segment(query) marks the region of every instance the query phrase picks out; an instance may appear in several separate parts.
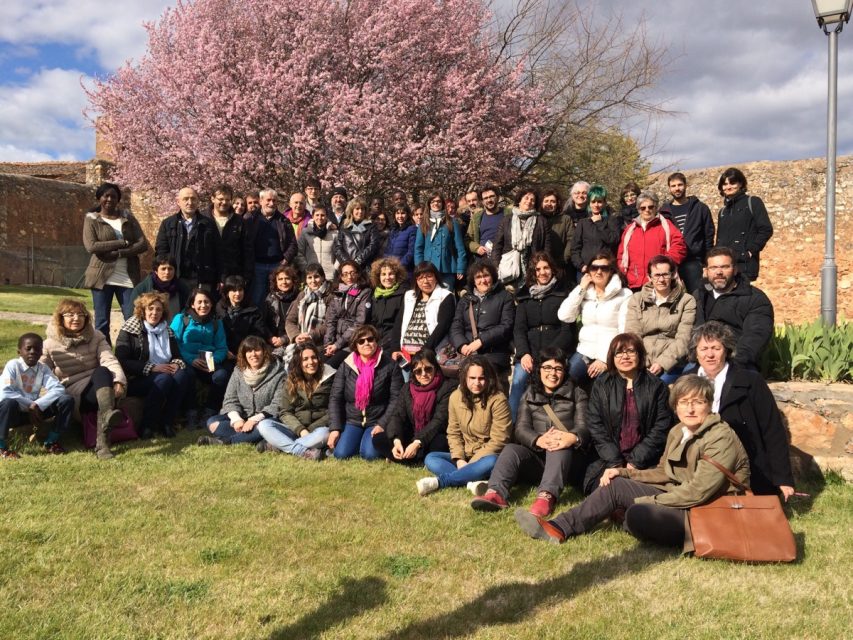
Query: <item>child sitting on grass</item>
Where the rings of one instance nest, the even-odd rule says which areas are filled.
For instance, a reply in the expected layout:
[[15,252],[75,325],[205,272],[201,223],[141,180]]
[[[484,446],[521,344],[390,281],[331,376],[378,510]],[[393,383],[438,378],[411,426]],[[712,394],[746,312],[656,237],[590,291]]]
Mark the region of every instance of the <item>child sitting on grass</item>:
[[22,425],[25,415],[34,426],[48,417],[56,417],[54,424],[44,443],[45,448],[49,453],[62,454],[66,451],[59,443],[60,435],[68,427],[74,407],[74,401],[47,365],[39,362],[43,349],[43,339],[35,333],[25,333],[18,339],[18,351],[19,357],[7,363],[0,378],[0,459],[19,459],[19,454],[7,448],[7,438],[10,427]]

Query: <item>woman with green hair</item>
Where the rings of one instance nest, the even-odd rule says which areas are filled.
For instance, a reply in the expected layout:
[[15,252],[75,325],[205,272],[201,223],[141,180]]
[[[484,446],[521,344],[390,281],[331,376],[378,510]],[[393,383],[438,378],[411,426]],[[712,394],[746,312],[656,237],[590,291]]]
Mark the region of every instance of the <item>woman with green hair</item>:
[[580,280],[587,270],[587,266],[596,254],[605,251],[616,254],[622,230],[621,217],[617,215],[613,215],[607,203],[607,191],[602,185],[595,185],[589,189],[587,210],[589,216],[579,221],[575,228],[572,246],[572,262],[577,270],[577,279]]

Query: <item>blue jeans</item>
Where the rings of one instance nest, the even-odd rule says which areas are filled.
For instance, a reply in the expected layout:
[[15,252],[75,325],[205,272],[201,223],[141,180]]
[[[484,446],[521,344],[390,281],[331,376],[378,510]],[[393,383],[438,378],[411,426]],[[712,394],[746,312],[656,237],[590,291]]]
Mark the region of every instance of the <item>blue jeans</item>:
[[192,380],[189,393],[184,397],[185,409],[194,411],[197,407],[197,400],[195,390],[195,384],[198,379],[208,387],[206,407],[215,412],[220,411],[226,389],[232,373],[234,366],[231,362],[225,361],[217,366],[213,373],[199,370],[187,364],[186,370]]
[[257,428],[264,440],[284,453],[300,456],[309,448],[323,448],[330,432],[328,427],[318,427],[305,436],[299,437],[291,429],[272,419],[265,419],[259,423]]
[[142,418],[141,431],[174,425],[175,418],[184,398],[190,393],[196,392],[192,386],[193,378],[187,369],[180,369],[173,375],[166,373],[156,373],[146,376],[139,376],[128,380],[127,395],[134,397],[141,397],[145,399]]
[[382,456],[373,445],[371,433],[374,425],[364,428],[359,425],[351,423],[346,423],[334,449],[334,456],[338,459],[344,459],[352,457],[358,454],[362,458],[366,460],[373,460],[381,458]]
[[509,399],[508,399],[511,410],[513,423],[516,422],[517,415],[522,396],[528,385],[529,374],[522,366],[520,362],[516,362],[514,366]]
[[110,332],[110,316],[113,297],[117,298],[125,320],[130,316],[126,309],[132,289],[132,288],[121,287],[112,285],[106,285],[101,289],[91,289],[94,312],[94,328],[102,333],[111,345]]
[[678,378],[684,374],[685,365],[676,365],[669,370],[662,373],[659,376],[665,384],[670,385],[674,383]]
[[586,358],[578,352],[575,352],[570,358],[568,364],[568,373],[570,378],[578,384],[584,384],[590,380],[588,373],[588,367],[592,360],[588,363]]
[[230,419],[225,415],[220,414],[212,417],[207,421],[208,431],[211,424],[218,422],[217,427],[211,433],[222,440],[227,444],[256,443],[263,439],[259,431],[257,424],[251,432],[237,432],[231,425]]
[[425,467],[438,477],[440,487],[459,487],[464,486],[469,482],[488,479],[497,460],[498,455],[487,455],[458,469],[452,461],[451,453],[434,452],[428,454],[424,461]]
[[279,266],[277,263],[255,263],[251,286],[250,298],[253,304],[260,309],[267,293],[268,293],[269,279],[270,274]]

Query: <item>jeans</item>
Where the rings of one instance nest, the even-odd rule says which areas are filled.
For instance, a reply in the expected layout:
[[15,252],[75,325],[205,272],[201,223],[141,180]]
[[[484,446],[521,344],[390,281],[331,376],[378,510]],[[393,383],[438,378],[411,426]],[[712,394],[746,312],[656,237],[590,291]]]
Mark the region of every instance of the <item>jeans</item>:
[[676,380],[684,374],[685,365],[676,365],[668,371],[662,372],[659,377],[665,384],[669,385],[673,384]]
[[508,401],[511,409],[513,423],[516,422],[517,415],[522,396],[528,385],[529,373],[523,367],[519,361],[514,365],[510,392]]
[[233,364],[226,361],[218,365],[214,372],[202,371],[189,365],[185,369],[193,381],[185,398],[185,409],[190,410],[196,409],[197,402],[195,390],[195,381],[199,380],[208,387],[206,407],[216,412],[220,411],[227,386],[233,370]]
[[132,288],[121,287],[112,285],[106,285],[101,289],[91,289],[94,312],[94,328],[102,333],[111,345],[110,330],[110,320],[111,308],[113,297],[117,298],[125,320],[131,315],[126,312]]
[[250,432],[237,432],[231,425],[231,420],[225,415],[221,414],[212,417],[207,421],[208,431],[213,423],[218,423],[216,427],[211,433],[226,444],[255,443],[259,442],[262,438],[257,425]]
[[257,263],[256,261],[252,279],[250,297],[252,304],[260,309],[268,292],[269,282],[269,275],[280,265],[277,263]]
[[371,432],[374,425],[364,428],[359,425],[351,423],[346,423],[334,449],[334,456],[338,459],[346,459],[357,455],[366,460],[373,460],[383,457],[380,453],[373,445]]
[[592,360],[587,358],[577,351],[570,358],[568,364],[568,376],[579,385],[585,384],[589,382],[590,378],[588,374],[588,367]]
[[328,427],[318,427],[304,436],[299,437],[292,430],[276,420],[266,419],[259,423],[257,429],[264,440],[284,453],[300,456],[309,448],[321,448],[325,445],[330,431]]
[[[74,407],[74,398],[67,394],[62,394],[57,400],[48,406],[42,413],[47,418],[56,417],[51,434],[59,434],[65,432],[69,426]],[[18,426],[29,420],[28,411],[20,408],[16,399],[7,398],[0,401],[0,439],[6,440],[10,427]]]
[[[448,452],[449,448],[447,440],[446,433],[438,433],[429,442],[423,442],[414,458],[399,460],[393,457],[393,440],[388,438],[387,431],[383,431],[372,437],[373,445],[383,458],[391,462],[410,465],[418,465],[423,464],[423,460],[425,456],[432,452]],[[412,443],[413,439],[401,439],[404,449]]]
[[145,397],[141,427],[141,431],[173,426],[178,411],[186,395],[195,392],[192,386],[193,378],[187,369],[180,369],[173,375],[166,373],[156,373],[146,376],[139,376],[128,380],[127,396]]
[[460,469],[452,462],[451,453],[434,452],[428,454],[424,461],[425,467],[438,477],[439,488],[464,486],[469,482],[483,480],[488,478],[497,460],[498,455],[486,455],[474,462],[470,462]]

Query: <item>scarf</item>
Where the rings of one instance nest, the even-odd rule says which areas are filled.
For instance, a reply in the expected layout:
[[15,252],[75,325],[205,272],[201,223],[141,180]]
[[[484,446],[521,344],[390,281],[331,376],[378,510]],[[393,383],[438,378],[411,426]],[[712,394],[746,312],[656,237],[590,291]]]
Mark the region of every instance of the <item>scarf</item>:
[[265,377],[270,364],[268,360],[261,368],[254,370],[249,367],[246,368],[242,373],[244,380],[249,387],[254,389]]
[[187,312],[191,319],[198,324],[202,325],[212,321],[215,315],[212,309],[207,315],[203,317],[198,315],[194,309],[190,308]]
[[143,321],[147,336],[149,351],[149,362],[155,364],[166,364],[170,362],[172,357],[169,341],[169,336],[168,327],[165,321],[161,321],[158,325],[153,326],[147,321]]
[[323,227],[319,227],[314,223],[312,223],[312,232],[314,236],[320,239],[324,239],[328,231],[328,225]]
[[430,221],[431,231],[430,240],[434,239],[435,236],[444,220],[446,214],[444,210],[436,212],[431,211],[429,217]]
[[298,290],[297,287],[292,287],[289,291],[271,290],[270,293],[272,296],[280,302],[290,303],[295,299],[298,294]]
[[355,233],[364,234],[367,229],[366,222],[368,221],[364,220],[359,223],[352,222],[349,228],[350,232]]
[[511,224],[511,247],[521,252],[531,246],[533,238],[534,229],[539,216],[536,211],[524,212],[515,207],[512,209]]
[[305,288],[305,294],[300,302],[298,310],[298,316],[300,324],[300,331],[304,333],[310,332],[318,324],[324,319],[326,311],[325,296],[329,288],[329,283],[325,280],[322,285],[315,291]]
[[381,355],[381,349],[377,348],[372,357],[366,363],[360,354],[354,353],[352,358],[358,372],[356,383],[355,406],[364,414],[369,404],[374,381],[375,368]]
[[444,381],[439,370],[432,380],[426,385],[420,385],[415,382],[409,386],[412,395],[413,405],[414,430],[416,435],[425,428],[431,419],[436,400],[437,395],[436,391]]
[[385,288],[380,286],[374,288],[374,296],[376,299],[390,297],[399,287],[399,283],[395,283],[391,288]]
[[548,283],[543,285],[535,284],[531,285],[529,289],[531,297],[534,299],[539,300],[543,299],[556,285],[556,278],[552,276]]
[[177,292],[178,286],[177,278],[175,277],[168,281],[164,281],[160,280],[155,271],[151,275],[153,289],[162,293],[167,293],[170,297]]

